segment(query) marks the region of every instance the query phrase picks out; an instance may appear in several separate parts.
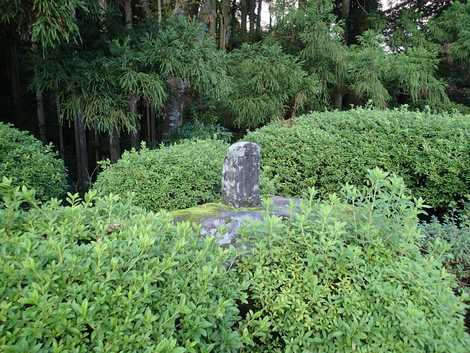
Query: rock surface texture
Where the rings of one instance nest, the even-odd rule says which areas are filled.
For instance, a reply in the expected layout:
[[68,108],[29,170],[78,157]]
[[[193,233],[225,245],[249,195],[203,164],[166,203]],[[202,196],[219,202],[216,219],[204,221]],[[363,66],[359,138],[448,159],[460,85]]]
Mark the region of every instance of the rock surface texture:
[[260,189],[260,173],[261,151],[260,146],[255,143],[249,142],[239,142],[230,146],[229,150],[224,162],[222,177],[222,196],[223,202],[233,207],[257,207],[261,206]]
[[301,203],[301,199],[287,198],[276,196],[270,198],[269,204],[268,208],[237,209],[226,208],[222,205],[216,205],[202,206],[175,212],[175,222],[188,221],[201,225],[200,232],[201,236],[211,236],[215,238],[219,245],[226,246],[235,243],[239,235],[241,227],[248,222],[261,220],[267,215],[272,215],[284,218],[292,217],[299,208]]

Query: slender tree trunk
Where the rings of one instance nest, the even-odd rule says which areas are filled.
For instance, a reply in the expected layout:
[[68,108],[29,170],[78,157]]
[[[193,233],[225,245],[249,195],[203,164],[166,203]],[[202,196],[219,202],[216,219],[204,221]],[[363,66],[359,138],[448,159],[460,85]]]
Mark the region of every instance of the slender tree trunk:
[[230,28],[231,17],[230,14],[230,0],[221,0],[222,2],[221,7],[222,5],[221,13],[219,33],[219,48],[225,50],[227,46],[228,38],[229,35],[228,32]]
[[101,160],[100,145],[100,137],[97,131],[95,130],[93,133],[93,140],[95,156],[95,161],[97,162]]
[[13,40],[12,38],[10,48],[10,74],[11,88],[16,117],[15,116],[15,120],[20,123],[25,123],[25,116],[22,105],[22,90],[19,72],[18,65],[18,59],[17,46],[14,38]]
[[252,36],[255,31],[256,18],[255,14],[256,0],[248,0],[249,2],[249,32]]
[[160,26],[162,22],[162,0],[157,0],[157,22]]
[[45,113],[44,106],[44,100],[42,91],[40,89],[36,88],[35,92],[37,108],[37,116],[39,131],[40,139],[45,143],[47,143],[47,130]]
[[[40,139],[41,139],[43,143],[47,143],[47,130],[45,113],[44,106],[44,101],[43,92],[39,88],[35,88],[36,107],[38,127]],[[34,65],[34,76],[37,77],[38,75],[38,69],[36,64],[32,64]],[[32,48],[33,52],[37,52],[37,47],[36,43],[32,43]]]
[[64,159],[65,155],[64,139],[63,130],[63,126],[61,122],[59,121],[58,131],[59,135],[59,154],[62,159]]
[[[139,125],[137,120],[136,125],[136,131],[131,133],[130,137],[131,141],[131,147],[138,148],[139,142]],[[129,99],[129,111],[132,115],[137,116],[137,109],[138,97],[132,95]]]
[[146,99],[144,102],[145,111],[146,125],[146,135],[145,139],[149,144],[151,141],[151,131],[150,112],[150,105],[148,101]]
[[350,18],[350,12],[351,0],[342,0],[341,5],[342,5],[341,10],[341,15],[342,17],[345,22],[345,28],[344,35],[346,44],[350,44],[351,37],[350,32],[350,21],[349,16]]
[[76,151],[77,169],[77,188],[80,193],[84,193],[88,190],[90,183],[90,178],[88,170],[88,154],[86,134],[86,129],[80,111],[76,117],[74,121],[75,147]]
[[244,34],[246,34],[247,30],[247,22],[246,24],[247,17],[247,1],[250,1],[248,0],[240,0],[240,4],[241,20],[241,32]]
[[343,106],[343,98],[344,96],[342,92],[341,91],[337,91],[335,94],[334,98],[335,100],[335,108],[339,110],[342,110]]
[[110,159],[112,162],[116,162],[120,157],[120,136],[119,132],[115,127],[109,134],[109,139],[110,155]]
[[261,33],[261,24],[262,6],[262,0],[257,0],[257,16],[256,27],[256,31],[259,33]]
[[124,10],[125,20],[126,26],[128,29],[132,29],[132,15],[133,17],[132,10],[132,4],[131,0],[125,0],[123,4]]
[[151,139],[151,146],[153,146],[156,144],[157,138],[157,128],[155,112],[153,105],[150,105],[150,115]]
[[62,119],[60,115],[60,112],[59,101],[56,95],[51,98],[51,105],[55,107],[56,112],[56,116],[58,124],[58,128],[59,146],[59,154],[62,159],[64,159],[65,153],[64,141],[63,128]]
[[182,79],[178,78],[174,78],[167,81],[170,91],[168,102],[166,107],[165,122],[165,134],[168,136],[172,136],[176,131],[183,123],[184,95],[185,97],[186,84]]

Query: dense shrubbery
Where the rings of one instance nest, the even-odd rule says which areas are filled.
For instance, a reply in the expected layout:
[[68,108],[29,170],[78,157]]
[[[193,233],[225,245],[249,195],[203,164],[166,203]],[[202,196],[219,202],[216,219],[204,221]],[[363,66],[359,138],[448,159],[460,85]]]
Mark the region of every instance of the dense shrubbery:
[[149,210],[158,210],[163,208],[168,210],[181,209],[216,200],[219,194],[222,166],[225,154],[227,150],[227,144],[218,140],[187,140],[177,144],[152,150],[143,147],[140,151],[125,152],[118,162],[106,168],[98,177],[94,187],[101,195],[110,194],[125,195],[130,192],[134,193],[132,198],[133,203]]
[[271,192],[292,195],[301,194],[306,188],[314,186],[324,195],[333,192],[337,192],[343,183],[362,184],[367,169],[378,167],[397,174],[404,178],[406,184],[416,197],[422,197],[426,202],[434,207],[446,207],[451,201],[463,199],[470,188],[470,120],[468,116],[437,115],[403,110],[393,110],[383,111],[363,109],[358,109],[345,112],[336,112],[314,113],[297,119],[292,127],[280,123],[269,125],[248,135],[246,139],[260,143],[262,150],[262,163],[264,179],[269,181]]
[[470,288],[470,204],[467,204],[461,213],[454,214],[445,218],[443,222],[438,222],[436,218],[430,222],[421,224],[421,228],[424,235],[421,241],[421,246],[425,252],[433,251],[442,254],[442,261],[451,272],[455,274],[461,286]]
[[345,202],[334,196],[322,203],[311,197],[302,210],[291,222],[283,222],[274,217],[246,230],[247,237],[256,245],[237,267],[241,277],[249,281],[250,308],[241,324],[242,339],[249,352],[446,352],[469,352],[470,341],[463,324],[463,304],[452,292],[455,282],[453,276],[442,270],[442,265],[433,253],[423,257],[417,244],[420,234],[416,221],[419,210],[405,195],[406,191],[402,180],[396,177],[385,179],[380,171],[376,170],[370,174],[371,189],[362,190],[352,187],[346,189]]
[[221,140],[226,142],[230,142],[232,138],[232,133],[227,129],[220,125],[214,124],[205,124],[198,121],[192,121],[194,122],[189,122],[178,128],[175,134],[168,139],[168,142],[173,142],[185,139],[199,139],[203,140],[208,139],[216,139]]
[[45,146],[38,140],[26,132],[21,131],[0,122],[0,177],[7,177],[12,179],[16,185],[22,184],[35,189],[38,198],[42,200],[46,200],[53,197],[62,197],[65,193],[67,186],[66,177],[66,173],[63,161],[57,158],[55,153],[50,146]]
[[418,208],[404,196],[405,190],[402,180],[397,178],[386,179],[377,171],[371,174],[372,188],[364,191],[349,187],[343,202],[335,196],[324,202],[315,200],[312,193],[301,210],[290,222],[271,217],[245,228],[245,233],[252,245],[236,265],[233,261],[236,254],[231,250],[220,248],[212,239],[201,239],[189,223],[174,224],[168,214],[147,212],[116,196],[95,197],[91,192],[82,202],[70,194],[68,207],[62,207],[55,200],[39,207],[27,190],[14,189],[5,179],[0,187],[0,352],[58,351],[141,352],[181,353],[186,352],[373,352],[468,352],[469,338],[464,331],[461,300],[451,292],[456,281],[442,267],[439,256],[434,249],[426,256],[422,256],[416,243],[420,236],[416,221]]
[[[240,347],[240,339],[235,327],[238,312],[236,302],[241,296],[241,289],[232,273],[223,266],[233,255],[219,247],[211,240],[200,241],[189,224],[174,225],[167,215],[144,212],[112,196],[94,200],[90,194],[83,203],[72,197],[70,206],[62,207],[53,201],[38,209],[28,192],[14,191],[4,182],[0,188],[5,198],[5,209],[0,208],[0,352],[152,352],[171,353],[194,352],[234,352]],[[19,207],[29,201],[31,210],[27,213]]]

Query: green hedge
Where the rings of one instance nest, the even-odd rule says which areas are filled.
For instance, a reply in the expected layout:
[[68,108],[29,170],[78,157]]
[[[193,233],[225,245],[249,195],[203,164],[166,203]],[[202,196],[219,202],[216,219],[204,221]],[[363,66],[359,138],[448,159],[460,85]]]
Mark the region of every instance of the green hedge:
[[240,345],[239,335],[235,326],[238,312],[236,302],[242,295],[235,276],[223,266],[232,256],[229,250],[220,249],[211,239],[200,241],[189,224],[174,225],[168,215],[151,213],[140,210],[114,196],[96,199],[88,195],[85,203],[73,198],[69,207],[62,207],[53,202],[39,208],[32,203],[30,212],[23,212],[20,205],[31,199],[27,192],[8,192],[5,183],[1,185],[8,208],[0,209],[0,353],[25,352],[153,352],[158,353],[209,352],[236,352]]
[[300,195],[306,188],[314,186],[324,195],[338,191],[341,185],[347,183],[358,185],[362,184],[367,169],[378,167],[397,174],[404,178],[406,184],[416,197],[420,196],[430,205],[436,208],[445,207],[452,201],[463,199],[470,188],[470,117],[459,115],[438,115],[400,110],[389,110],[383,111],[363,109],[350,110],[352,111],[315,113],[296,119],[293,126],[278,123],[267,126],[247,135],[247,139],[259,143],[262,148],[262,158],[263,175],[269,192],[291,195]]
[[403,181],[398,178],[384,178],[383,172],[376,170],[370,173],[371,188],[363,190],[351,187],[345,190],[345,202],[334,196],[322,203],[311,196],[302,211],[289,223],[274,217],[245,230],[246,237],[254,246],[237,267],[240,277],[248,282],[249,301],[245,316],[240,325],[242,340],[248,352],[329,352],[333,353],[372,352],[405,352],[409,353],[440,352],[466,353],[470,351],[470,337],[465,330],[463,318],[464,306],[462,300],[454,295],[455,278],[443,269],[438,254],[433,253],[423,256],[418,245],[421,234],[416,222],[418,210],[406,195]]
[[118,162],[110,166],[98,175],[94,188],[101,195],[109,194],[126,195],[130,192],[135,193],[132,197],[134,204],[152,210],[166,209],[171,210],[191,207],[203,203],[215,201],[219,196],[223,160],[228,147],[227,143],[217,140],[186,140],[170,146],[164,146],[153,150],[144,148],[139,151],[125,152]]
[[46,200],[53,197],[60,197],[64,196],[67,188],[66,173],[63,161],[57,158],[57,154],[53,150],[51,146],[46,146],[26,132],[15,129],[13,126],[6,124],[0,122],[0,178],[5,177],[11,178],[16,185],[25,185],[34,189],[41,200]]
[[416,244],[420,236],[416,220],[418,210],[405,195],[404,183],[398,178],[385,178],[380,171],[371,172],[372,188],[365,190],[347,189],[343,201],[337,197],[321,202],[310,195],[299,214],[289,221],[272,218],[247,226],[244,231],[251,246],[235,250],[221,248],[210,238],[201,239],[189,223],[174,224],[168,214],[147,212],[116,196],[96,197],[90,192],[83,201],[69,195],[69,206],[63,207],[55,200],[39,207],[27,190],[14,189],[7,180],[0,184],[0,352],[157,352],[161,353],[206,352],[325,352],[350,353],[354,352],[467,353],[470,345],[462,320],[463,303],[453,292],[454,278],[443,269],[439,254],[432,251],[424,257]]

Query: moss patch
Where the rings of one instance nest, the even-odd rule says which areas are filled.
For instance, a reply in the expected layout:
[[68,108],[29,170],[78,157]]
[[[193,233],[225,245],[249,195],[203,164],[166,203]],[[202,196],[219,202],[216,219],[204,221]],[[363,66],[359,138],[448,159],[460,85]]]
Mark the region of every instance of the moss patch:
[[220,213],[225,212],[250,211],[261,211],[263,208],[234,208],[221,203],[209,203],[189,208],[170,212],[170,213],[176,221],[187,221],[193,223],[199,223],[203,220],[210,217],[217,217]]
[[198,223],[202,220],[209,217],[217,216],[220,212],[229,211],[234,211],[235,209],[221,203],[208,203],[203,205],[202,205],[180,210],[177,210],[169,213],[178,221],[188,221],[194,223]]

